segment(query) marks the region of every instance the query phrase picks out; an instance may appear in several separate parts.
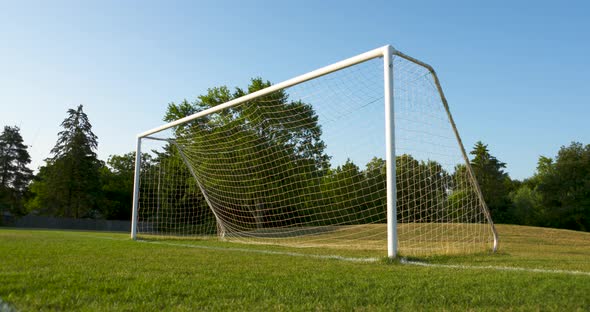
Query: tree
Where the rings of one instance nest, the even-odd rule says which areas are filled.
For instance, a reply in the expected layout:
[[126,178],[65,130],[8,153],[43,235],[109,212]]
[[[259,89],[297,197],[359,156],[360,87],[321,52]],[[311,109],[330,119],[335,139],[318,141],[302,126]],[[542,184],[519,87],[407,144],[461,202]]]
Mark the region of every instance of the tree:
[[322,205],[324,208],[322,212],[324,215],[335,216],[334,211],[338,211],[338,215],[337,222],[353,224],[361,222],[367,209],[367,202],[368,198],[364,192],[366,181],[365,175],[356,164],[355,164],[348,158],[345,163],[328,172],[322,179],[322,188],[321,193],[325,199]]
[[[286,91],[278,91],[273,93],[192,121],[176,128],[175,136],[180,145],[200,155],[211,155],[200,159],[194,165],[196,172],[207,172],[208,170],[241,172],[240,176],[218,176],[201,181],[205,189],[215,188],[226,195],[238,189],[243,193],[239,201],[228,203],[224,208],[230,210],[234,219],[243,219],[243,224],[255,224],[259,227],[261,222],[287,225],[283,222],[295,223],[299,221],[298,213],[314,200],[302,194],[299,201],[287,200],[281,202],[265,203],[263,198],[285,198],[281,194],[293,193],[292,185],[297,185],[308,188],[310,194],[320,193],[320,179],[329,169],[329,157],[324,153],[325,145],[320,137],[322,133],[317,117],[311,105],[298,101],[291,101]],[[179,104],[169,104],[164,120],[171,121],[211,108],[234,99],[270,86],[270,82],[254,77],[246,90],[236,88],[233,92],[225,86],[208,89],[207,94],[200,96],[192,104],[185,100]],[[228,159],[232,159],[231,163],[220,161],[213,150],[219,151]],[[260,168],[268,167],[268,161],[272,161],[272,168],[258,171],[247,170],[248,166]],[[264,210],[266,215],[253,215],[252,210]],[[280,220],[287,212],[293,215],[288,221]],[[241,150],[236,150],[233,145],[239,145]]]
[[506,164],[500,161],[489,153],[488,146],[478,140],[470,154],[474,156],[471,161],[471,165],[484,197],[486,203],[495,222],[502,223],[509,223],[514,222],[513,216],[511,215],[509,194],[510,190],[510,179],[508,175],[503,169],[506,168]]
[[27,167],[30,163],[31,159],[23,140],[18,127],[5,126],[3,131],[0,135],[0,210],[4,207],[16,215],[24,214],[23,205],[23,198],[30,182],[33,176],[32,170]]
[[538,191],[537,191],[527,183],[523,183],[518,189],[510,193],[510,197],[513,207],[513,215],[517,224],[528,225],[541,225],[545,223],[543,220],[544,216],[544,212],[541,205],[541,197]]
[[534,178],[537,183],[536,191],[540,194],[541,201],[544,211],[543,225],[554,227],[586,231],[590,231],[590,144],[585,146],[578,142],[574,142],[567,146],[562,146],[555,160],[541,156],[538,163],[537,173]]
[[[271,143],[285,149],[299,161],[311,161],[315,167],[321,170],[329,169],[329,158],[324,152],[325,144],[321,139],[322,132],[316,114],[311,105],[298,101],[290,101],[288,94],[284,91],[278,91],[265,96],[206,117],[177,128],[176,135],[180,137],[187,135],[194,136],[195,131],[210,132],[230,127],[247,135],[254,135],[268,144],[272,142],[268,138],[277,139]],[[192,104],[185,100],[179,104],[170,103],[163,121],[170,122],[224,103],[271,86],[271,83],[260,78],[252,78],[247,91],[237,87],[233,93],[225,86],[209,88],[206,95],[201,95]]]
[[[408,154],[403,154],[396,157],[397,208],[399,220],[413,220],[416,222],[430,222],[443,221],[441,211],[445,207],[444,203],[447,198],[447,191],[451,183],[451,176],[444,170],[440,164],[432,160],[418,160]],[[426,211],[430,212],[427,214],[423,213]]]
[[366,165],[366,169],[364,170],[365,180],[367,185],[363,191],[365,195],[365,201],[368,207],[366,213],[371,215],[364,219],[368,222],[378,221],[382,222],[386,221],[387,202],[386,187],[386,162],[383,158],[373,157]]
[[[101,178],[102,190],[104,198],[104,202],[101,206],[101,211],[106,219],[126,220],[130,220],[131,216],[131,209],[133,194],[135,152],[131,152],[123,155],[111,155],[107,161],[107,166],[101,167]],[[145,163],[149,163],[150,159],[149,154],[142,154]]]
[[79,105],[76,109],[67,110],[68,115],[61,124],[63,130],[58,133],[58,139],[55,146],[51,151],[52,157],[46,159],[46,165],[41,168],[32,186],[32,191],[35,196],[29,203],[29,208],[39,210],[43,213],[59,216],[79,218],[80,217],[97,217],[100,213],[100,205],[103,201],[100,182],[100,170],[104,165],[97,157],[95,151],[98,145],[97,137],[92,131],[92,127],[87,116],[83,110],[83,106]]

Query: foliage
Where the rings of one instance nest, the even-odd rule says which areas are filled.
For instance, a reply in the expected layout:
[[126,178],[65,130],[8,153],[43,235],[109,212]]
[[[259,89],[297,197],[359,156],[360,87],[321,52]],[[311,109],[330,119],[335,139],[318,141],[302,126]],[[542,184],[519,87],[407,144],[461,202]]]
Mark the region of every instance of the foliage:
[[[257,226],[272,225],[287,225],[304,221],[309,224],[327,225],[325,219],[340,210],[339,224],[354,224],[385,221],[386,191],[386,161],[375,156],[363,169],[349,159],[342,165],[331,167],[318,118],[311,104],[292,100],[285,91],[279,91],[187,123],[175,128],[176,143],[169,143],[161,153],[142,155],[142,173],[161,177],[160,198],[143,198],[159,202],[160,212],[173,210],[189,217],[191,224],[207,224],[215,221],[202,193],[213,186],[223,194],[240,187],[245,195],[231,208],[234,216]],[[5,127],[0,137],[0,209],[7,209],[18,216],[32,210],[42,214],[73,217],[103,217],[109,219],[130,219],[134,173],[134,152],[121,155],[111,155],[106,164],[96,158],[98,140],[82,105],[68,111],[50,156],[34,178],[28,166],[30,157],[17,127]],[[487,145],[479,141],[473,147],[471,165],[494,222],[545,226],[590,231],[590,146],[575,142],[560,149],[556,158],[541,156],[534,176],[522,182],[511,179],[505,171],[506,165],[491,154]],[[469,183],[470,175],[465,165],[459,165],[449,173],[436,161],[415,159],[411,154],[396,156],[397,209],[399,221],[405,218],[428,223],[439,215],[459,214],[463,203],[476,196]],[[254,77],[246,89],[236,88],[232,91],[226,86],[212,88],[192,102],[169,103],[164,121],[173,121],[268,87],[270,82]],[[216,157],[205,158],[193,165],[197,173],[212,170],[242,172],[240,178],[230,175],[204,179],[197,183],[180,155],[179,147],[199,151],[204,148],[226,152],[225,156],[236,161],[232,164],[222,162]],[[270,204],[259,198],[283,198],[292,192],[293,184],[306,189],[305,194],[296,194],[297,200],[287,200]],[[167,218],[158,218],[157,226],[162,230],[176,222],[169,213]],[[422,206],[432,210],[445,209],[444,213],[420,214]],[[241,167],[248,166],[266,166],[264,172],[253,172]],[[234,151],[228,144],[240,144],[249,154]],[[317,220],[301,215],[299,211],[307,211],[306,215],[313,215]],[[253,209],[266,211],[261,215],[254,215]],[[279,216],[287,214],[290,220],[282,220]],[[146,218],[157,218],[154,212]],[[272,168],[267,166],[270,158],[273,164]],[[225,139],[231,134],[233,141]]]
[[[100,171],[102,190],[104,200],[101,206],[102,215],[107,219],[131,220],[132,205],[135,158],[135,152],[130,152],[123,155],[111,155],[107,161],[107,166],[101,167]],[[148,158],[147,154],[143,157]]]
[[[432,219],[445,214],[437,214],[436,209],[443,209],[446,207],[447,191],[451,189],[451,176],[444,170],[440,164],[432,160],[418,160],[408,154],[403,154],[396,157],[396,171],[397,201],[398,219],[414,220],[414,222],[425,222],[448,221]],[[426,206],[429,212],[428,215],[424,213]]]
[[[386,222],[386,189],[385,160],[374,157],[363,170],[349,159],[342,165],[330,168],[329,158],[324,152],[325,144],[321,139],[322,132],[316,114],[311,105],[300,101],[291,101],[285,91],[279,91],[260,98],[211,114],[182,125],[175,129],[176,140],[182,149],[189,149],[195,155],[213,155],[201,158],[192,165],[197,176],[207,176],[200,179],[204,190],[213,189],[220,194],[228,194],[237,188],[243,191],[240,198],[231,203],[224,203],[224,209],[230,211],[235,222],[260,226],[260,223],[282,226],[304,221],[308,224],[326,225],[335,222],[342,224],[355,224],[373,222]],[[416,160],[410,155],[397,156],[398,216],[429,223],[437,213],[426,216],[419,210],[426,206],[435,209],[444,209],[448,190],[451,186],[451,174],[447,173],[438,162],[427,160]],[[238,88],[232,93],[226,86],[209,89],[206,95],[199,96],[195,102],[170,103],[164,120],[171,121],[211,108],[236,98],[268,87],[270,83],[254,77],[246,91]],[[156,161],[178,157],[177,148],[169,145]],[[270,205],[260,198],[287,198],[283,194],[293,194],[289,199],[277,201]],[[234,172],[236,175],[211,175],[206,172]],[[293,193],[293,185],[306,188],[304,193]],[[262,172],[247,170],[244,166],[264,168]],[[266,215],[254,215],[250,207],[255,207]],[[177,168],[178,174],[187,169]],[[280,219],[286,215],[290,216],[288,220]],[[232,162],[220,159],[221,155]],[[338,210],[338,217],[333,216]]]
[[525,180],[521,184],[516,184],[510,194],[515,222],[519,224],[542,226],[586,231],[590,231],[590,145],[584,146],[580,143],[574,142],[569,146],[562,146],[555,159],[540,155],[537,165],[537,170],[534,176]]
[[[349,158],[344,164],[330,171],[323,177],[321,184],[321,195],[323,200],[320,206],[322,215],[319,219],[325,219],[327,223],[333,222],[332,219],[337,218],[339,223],[347,223],[351,224],[356,223],[363,219],[363,212],[366,213],[372,208],[368,206],[369,202],[365,198],[367,194],[364,189],[359,185],[364,185],[365,176],[358,166],[353,163]],[[338,216],[333,212],[338,210]]]
[[[190,148],[196,155],[207,149],[208,154],[216,157],[203,158],[193,165],[197,173],[213,170],[241,173],[239,179],[232,175],[199,180],[205,191],[213,187],[223,194],[229,192],[238,187],[242,189],[244,195],[233,204],[229,204],[225,209],[231,210],[232,216],[237,220],[241,219],[259,227],[262,223],[278,225],[287,225],[291,222],[298,222],[299,214],[314,198],[303,198],[299,201],[286,200],[273,206],[261,201],[259,194],[270,197],[292,192],[292,185],[307,185],[311,189],[320,190],[319,178],[325,174],[329,167],[329,157],[324,153],[325,145],[321,138],[321,129],[318,123],[318,118],[310,105],[299,101],[290,101],[288,95],[283,91],[278,91],[234,107],[217,112],[176,128],[176,139],[183,149]],[[225,86],[209,89],[206,95],[199,96],[192,104],[184,101],[179,104],[170,103],[164,120],[169,121],[185,117],[185,115],[205,110],[242,96],[270,86],[270,82],[254,77],[246,91],[237,87],[233,93]],[[244,165],[262,167],[268,159],[273,159],[273,169],[268,169],[263,172],[255,172],[244,170]],[[252,215],[251,207],[257,207],[265,211],[267,215],[257,216]],[[214,151],[224,152],[224,157],[232,159],[232,163],[220,161]],[[274,168],[289,168],[288,173],[278,178]],[[230,148],[230,144],[239,144],[246,153]],[[288,220],[280,220],[280,215],[288,212],[292,217]],[[167,151],[168,155],[175,155]],[[232,140],[226,140],[231,136]]]
[[514,218],[517,224],[528,225],[542,225],[543,212],[541,206],[541,196],[535,189],[526,184],[521,186],[514,191],[510,193],[510,200],[512,201]]
[[97,159],[95,151],[98,145],[97,137],[92,131],[92,127],[87,116],[83,111],[83,106],[79,105],[76,109],[67,110],[68,115],[61,125],[63,130],[58,133],[58,139],[55,146],[51,151],[52,157],[46,159],[46,165],[41,168],[30,189],[35,196],[27,204],[29,209],[36,210],[40,213],[66,217],[97,217],[100,213],[100,205],[103,200],[100,181],[100,169],[105,165]]
[[31,161],[30,156],[24,143],[18,127],[5,126],[3,131],[0,135],[0,213],[4,208],[12,213],[18,215],[24,214],[23,200],[30,182],[33,176],[32,171],[28,166]]
[[[177,233],[181,227],[184,233],[188,233],[186,229],[191,229],[193,234],[214,234],[210,232],[215,228],[215,219],[202,194],[199,185],[181,156],[176,144],[172,143],[166,145],[163,152],[156,152],[154,157],[147,155],[142,155],[142,176],[146,178],[146,182],[140,185],[140,194],[145,194],[139,198],[139,207],[153,207],[156,202],[156,210],[144,210],[141,216],[142,221],[148,221],[154,225],[156,230],[161,233]],[[147,179],[155,180],[153,185]]]
[[586,231],[590,231],[590,145],[585,146],[578,142],[574,142],[567,146],[562,146],[555,160],[545,157],[540,157],[537,173],[534,178],[537,184],[536,191],[540,197],[540,204],[544,209],[545,216],[542,221],[548,226]]
[[489,153],[488,146],[478,140],[470,154],[474,156],[471,161],[471,165],[482,192],[485,201],[495,222],[500,223],[510,223],[514,221],[510,210],[510,200],[509,196],[510,188],[510,179],[504,171],[507,165]]

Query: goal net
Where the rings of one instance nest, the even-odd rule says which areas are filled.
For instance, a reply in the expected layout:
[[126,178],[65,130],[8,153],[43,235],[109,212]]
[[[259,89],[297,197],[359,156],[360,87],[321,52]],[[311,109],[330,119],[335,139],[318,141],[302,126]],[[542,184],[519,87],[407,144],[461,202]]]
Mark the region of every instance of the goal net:
[[[253,79],[247,89],[237,89],[228,94],[212,88],[208,100],[199,97],[192,105],[196,114],[141,134],[138,139],[139,158],[136,167],[136,185],[132,237],[189,237],[247,243],[289,246],[304,250],[383,255],[389,244],[401,255],[424,255],[477,252],[495,249],[496,237],[492,222],[472,172],[434,71],[427,65],[391,49],[381,48],[273,86],[260,79]],[[391,67],[383,64],[385,51],[392,51]],[[388,96],[393,105],[393,114],[385,114]],[[395,154],[388,164],[387,143]],[[392,207],[388,226],[388,197]],[[388,69],[393,73],[393,81],[387,81]],[[387,131],[394,134],[391,141],[387,141]],[[388,193],[387,182],[394,184]],[[388,228],[395,233],[388,238]],[[385,86],[394,84],[390,92]]]

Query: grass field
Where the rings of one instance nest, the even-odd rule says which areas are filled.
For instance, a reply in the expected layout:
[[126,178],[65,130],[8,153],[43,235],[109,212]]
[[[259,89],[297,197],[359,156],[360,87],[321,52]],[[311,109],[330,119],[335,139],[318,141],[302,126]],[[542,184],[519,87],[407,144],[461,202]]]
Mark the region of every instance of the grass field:
[[0,229],[0,307],[9,305],[21,311],[44,310],[189,311],[202,310],[510,310],[590,311],[590,233],[528,227],[498,225],[501,242],[499,253],[410,259],[411,263],[391,263],[387,261],[363,262],[320,257],[303,256],[294,248],[224,243],[213,241],[170,240],[146,242],[130,241],[127,234],[89,232]]

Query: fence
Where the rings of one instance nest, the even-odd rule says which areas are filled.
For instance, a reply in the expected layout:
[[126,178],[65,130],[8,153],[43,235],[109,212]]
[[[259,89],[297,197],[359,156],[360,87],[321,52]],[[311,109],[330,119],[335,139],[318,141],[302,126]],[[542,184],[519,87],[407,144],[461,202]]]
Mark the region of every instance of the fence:
[[19,218],[15,218],[11,220],[7,218],[2,222],[5,226],[9,226],[21,228],[34,228],[57,229],[66,229],[85,230],[104,231],[129,232],[131,225],[130,221],[116,220],[85,219],[63,218],[43,216],[33,216],[29,215]]

